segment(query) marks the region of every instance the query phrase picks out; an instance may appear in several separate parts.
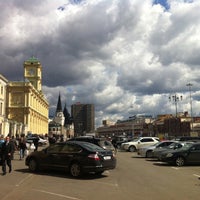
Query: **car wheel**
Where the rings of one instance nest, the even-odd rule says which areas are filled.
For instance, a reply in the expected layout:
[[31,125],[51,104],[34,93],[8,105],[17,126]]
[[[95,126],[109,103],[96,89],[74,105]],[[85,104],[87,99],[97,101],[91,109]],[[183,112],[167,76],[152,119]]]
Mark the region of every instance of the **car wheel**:
[[152,151],[147,151],[146,153],[146,157],[149,158],[151,158],[153,156]]
[[184,165],[185,163],[185,161],[183,157],[180,156],[176,158],[175,161],[176,166],[180,166],[179,167]]
[[81,167],[79,163],[75,162],[76,163],[72,163],[70,167],[70,173],[73,177],[77,177],[81,176]]
[[38,164],[36,160],[35,159],[31,159],[29,163],[29,170],[32,172],[36,172],[38,169]]
[[135,152],[136,151],[136,147],[134,146],[130,146],[129,149],[130,152]]

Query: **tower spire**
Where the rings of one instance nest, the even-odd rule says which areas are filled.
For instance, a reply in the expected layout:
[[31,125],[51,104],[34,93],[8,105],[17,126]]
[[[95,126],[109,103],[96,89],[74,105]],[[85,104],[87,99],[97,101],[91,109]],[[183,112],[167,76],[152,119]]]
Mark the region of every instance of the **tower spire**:
[[58,99],[56,112],[62,112],[62,106],[61,102],[60,91],[59,94]]

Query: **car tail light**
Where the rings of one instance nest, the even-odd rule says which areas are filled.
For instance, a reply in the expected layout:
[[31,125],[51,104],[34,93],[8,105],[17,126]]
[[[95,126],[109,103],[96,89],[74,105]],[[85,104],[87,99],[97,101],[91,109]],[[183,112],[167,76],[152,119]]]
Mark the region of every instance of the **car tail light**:
[[93,159],[97,161],[100,160],[99,156],[96,154],[89,154],[88,157],[89,158]]

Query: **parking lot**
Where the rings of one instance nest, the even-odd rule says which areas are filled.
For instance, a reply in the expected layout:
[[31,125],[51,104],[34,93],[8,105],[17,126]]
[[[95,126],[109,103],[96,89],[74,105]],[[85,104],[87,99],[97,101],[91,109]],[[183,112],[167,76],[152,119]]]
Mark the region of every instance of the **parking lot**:
[[200,191],[200,166],[192,166],[176,167],[150,159],[140,158],[137,153],[123,152],[118,151],[117,156],[118,163],[116,170],[107,171],[101,176],[87,175],[81,178],[77,179],[72,178],[67,174],[61,172],[51,171],[42,171],[36,174],[31,174],[24,164],[24,161],[20,161],[17,157],[19,155],[15,155],[15,160],[13,160],[13,172],[4,176],[0,176],[1,190],[0,192],[2,200],[14,199],[23,200],[44,199],[53,200],[67,199],[80,200],[100,200],[104,199],[127,200],[137,199],[135,200],[154,199],[174,200],[181,199],[199,199]]

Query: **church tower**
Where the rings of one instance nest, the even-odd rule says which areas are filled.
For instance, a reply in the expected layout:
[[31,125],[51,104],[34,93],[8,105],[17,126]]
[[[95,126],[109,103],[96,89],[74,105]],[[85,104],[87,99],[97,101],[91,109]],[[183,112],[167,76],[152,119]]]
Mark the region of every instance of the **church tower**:
[[62,109],[62,105],[61,100],[60,93],[59,93],[57,105],[55,116],[53,121],[54,121],[62,126],[64,126],[65,119]]

